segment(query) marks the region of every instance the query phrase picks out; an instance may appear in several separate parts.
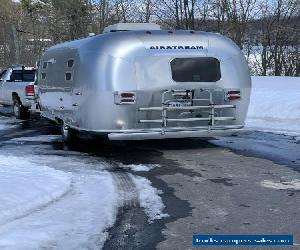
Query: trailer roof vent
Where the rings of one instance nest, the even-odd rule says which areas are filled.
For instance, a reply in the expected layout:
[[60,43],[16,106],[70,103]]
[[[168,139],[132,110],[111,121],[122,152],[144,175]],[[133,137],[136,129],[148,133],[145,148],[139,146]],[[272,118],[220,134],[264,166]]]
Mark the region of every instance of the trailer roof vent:
[[114,32],[123,31],[128,31],[147,30],[161,30],[160,26],[156,24],[152,23],[119,23],[117,24],[111,25],[105,28],[103,32],[104,33]]

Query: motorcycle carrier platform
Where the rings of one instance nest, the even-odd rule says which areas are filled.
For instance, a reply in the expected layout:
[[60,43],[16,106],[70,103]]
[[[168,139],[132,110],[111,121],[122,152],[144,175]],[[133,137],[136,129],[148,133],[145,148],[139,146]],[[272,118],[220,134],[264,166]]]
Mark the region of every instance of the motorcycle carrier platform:
[[[161,123],[161,133],[165,135],[165,129],[168,128],[170,123],[179,122],[184,122],[207,121],[208,126],[204,127],[208,130],[213,129],[216,125],[216,121],[228,121],[236,119],[235,115],[233,116],[218,116],[216,110],[232,109],[236,109],[236,106],[231,104],[218,104],[214,103],[213,98],[213,93],[217,90],[213,89],[198,89],[196,90],[205,95],[207,95],[203,98],[194,98],[195,89],[180,90],[173,89],[171,90],[166,90],[162,91],[161,96],[161,106],[153,107],[144,107],[138,108],[138,112],[161,112],[161,118],[157,119],[141,119],[137,121],[140,123]],[[208,117],[202,117],[180,118],[168,118],[169,112],[180,111],[188,111],[192,112],[197,110],[200,111],[208,111]],[[190,104],[186,106],[183,105],[173,106],[172,104],[173,102],[185,104]],[[224,129],[231,126],[223,125]],[[177,99],[171,99],[167,96],[170,96]],[[220,124],[216,127],[220,128]]]

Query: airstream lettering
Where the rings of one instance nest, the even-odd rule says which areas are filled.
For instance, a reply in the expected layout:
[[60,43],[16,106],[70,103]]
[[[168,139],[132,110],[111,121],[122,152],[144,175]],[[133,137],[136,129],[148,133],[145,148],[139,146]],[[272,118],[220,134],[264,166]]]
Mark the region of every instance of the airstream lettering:
[[171,46],[167,45],[169,46],[150,46],[150,49],[203,49],[203,46]]
[[247,63],[240,49],[230,40],[216,33],[175,30],[171,32],[162,30],[156,24],[118,24],[107,27],[103,34],[57,45],[52,47],[45,52],[41,59],[38,75],[39,83],[39,99],[42,116],[61,123],[63,135],[68,140],[77,132],[87,132],[93,134],[106,135],[111,140],[133,140],[196,137],[210,137],[222,135],[232,135],[242,131],[248,107],[251,87],[251,81]]

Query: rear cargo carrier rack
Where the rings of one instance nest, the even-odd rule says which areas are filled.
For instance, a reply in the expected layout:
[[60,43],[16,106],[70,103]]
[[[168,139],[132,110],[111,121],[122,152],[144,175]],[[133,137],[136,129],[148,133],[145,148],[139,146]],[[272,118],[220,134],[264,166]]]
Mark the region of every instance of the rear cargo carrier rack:
[[[173,90],[166,90],[162,91],[161,96],[162,99],[161,104],[163,105],[156,107],[142,107],[137,110],[141,112],[154,111],[161,112],[161,119],[142,119],[137,121],[140,123],[161,123],[161,133],[165,135],[165,130],[168,126],[169,123],[180,122],[184,122],[207,121],[208,125],[205,128],[209,130],[213,129],[216,124],[216,121],[225,121],[236,120],[235,116],[217,116],[216,113],[217,110],[228,109],[235,109],[237,106],[230,104],[215,104],[213,100],[213,93],[220,90],[210,89],[197,89],[199,91],[202,93],[207,93],[207,97],[203,98],[194,98],[195,89],[182,90],[171,89]],[[207,117],[178,118],[168,118],[168,112],[177,111],[190,111],[201,110],[209,112]],[[192,106],[170,106],[170,102],[171,103],[175,101],[182,102],[190,102]],[[172,96],[178,99],[168,99],[167,95],[168,96]],[[206,102],[205,106],[202,104],[194,105],[200,102]],[[185,129],[192,129],[192,127],[188,127]],[[220,125],[216,126],[216,127],[220,128]],[[223,126],[226,130],[226,125]]]

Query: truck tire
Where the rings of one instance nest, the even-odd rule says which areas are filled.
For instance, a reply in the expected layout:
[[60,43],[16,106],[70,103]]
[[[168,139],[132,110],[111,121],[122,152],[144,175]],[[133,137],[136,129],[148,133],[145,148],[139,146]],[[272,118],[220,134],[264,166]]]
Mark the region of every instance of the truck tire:
[[66,125],[64,124],[66,123],[61,123],[61,132],[63,140],[66,143],[74,143],[78,137],[77,135],[77,131],[73,129]]
[[18,119],[26,120],[29,119],[30,115],[29,110],[28,112],[28,108],[24,107],[20,101],[17,97],[14,97],[13,102],[13,109],[15,117]]

